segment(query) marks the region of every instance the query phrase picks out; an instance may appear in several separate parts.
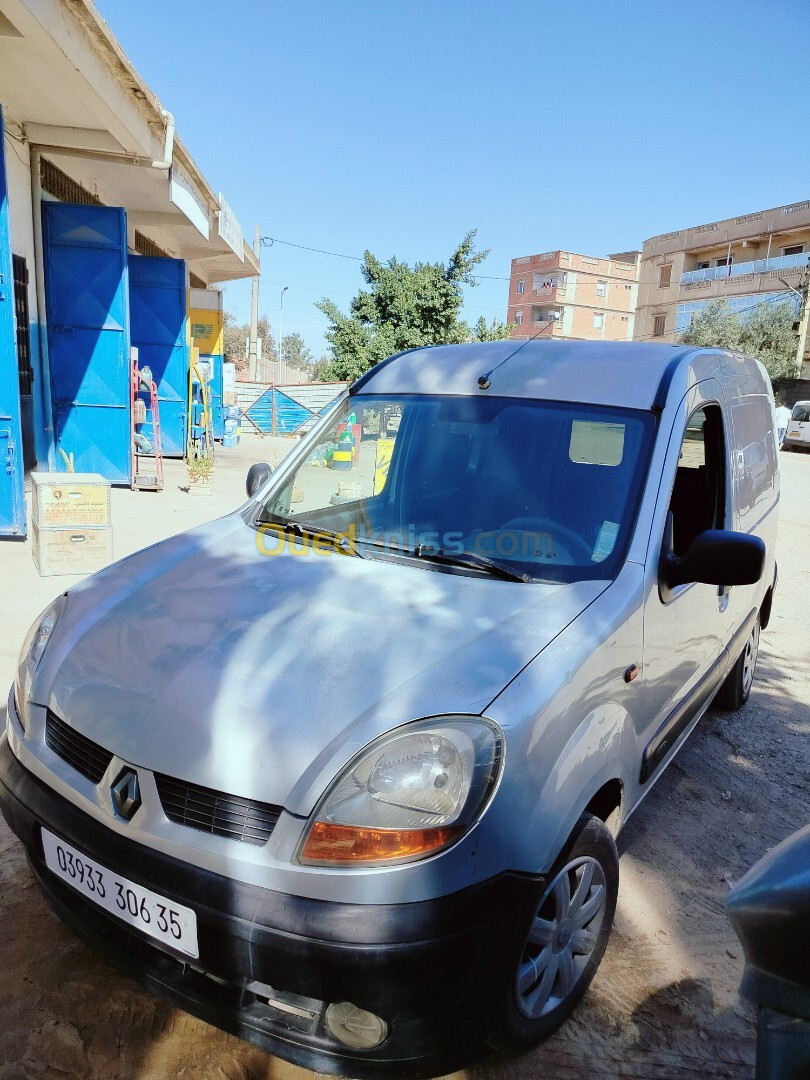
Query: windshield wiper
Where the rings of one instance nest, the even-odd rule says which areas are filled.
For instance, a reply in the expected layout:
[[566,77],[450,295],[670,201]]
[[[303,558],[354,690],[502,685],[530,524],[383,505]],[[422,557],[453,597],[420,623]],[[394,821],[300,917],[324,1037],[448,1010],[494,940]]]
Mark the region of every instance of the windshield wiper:
[[259,518],[259,523],[277,526],[285,532],[302,538],[306,536],[311,537],[325,537],[335,542],[335,547],[343,553],[350,554],[361,559],[366,557],[358,551],[357,546],[352,544],[349,537],[344,534],[319,526],[296,520],[282,518],[273,516],[269,518]]
[[423,545],[418,545],[413,551],[406,553],[447,565],[484,570],[494,575],[509,580],[527,583],[533,580],[530,576],[503,563],[466,550],[462,551],[451,550]]

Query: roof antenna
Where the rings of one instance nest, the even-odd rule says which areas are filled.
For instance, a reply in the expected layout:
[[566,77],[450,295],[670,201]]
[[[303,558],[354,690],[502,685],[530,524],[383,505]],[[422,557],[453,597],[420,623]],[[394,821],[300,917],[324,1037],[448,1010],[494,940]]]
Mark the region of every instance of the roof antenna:
[[547,326],[540,329],[531,337],[519,345],[511,352],[499,363],[489,371],[479,376],[478,381],[478,387],[482,390],[487,390],[491,385],[491,377],[495,372],[524,347],[538,337],[550,327],[553,327],[554,323],[550,321]]

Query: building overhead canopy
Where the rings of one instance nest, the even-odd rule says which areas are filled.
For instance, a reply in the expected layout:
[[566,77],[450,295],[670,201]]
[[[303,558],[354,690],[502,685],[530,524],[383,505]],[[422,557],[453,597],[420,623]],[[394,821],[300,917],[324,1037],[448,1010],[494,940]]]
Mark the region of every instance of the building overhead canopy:
[[[0,0],[0,100],[4,103],[9,134],[20,146],[41,147],[42,155],[104,204],[124,206],[132,233],[136,229],[169,255],[187,260],[191,270],[209,284],[258,274],[257,258],[243,240],[241,253],[233,249],[233,220],[222,237],[218,222],[221,202],[179,139],[166,138],[174,121],[136,71],[90,0]],[[152,164],[164,162],[169,148],[172,167],[156,168]]]

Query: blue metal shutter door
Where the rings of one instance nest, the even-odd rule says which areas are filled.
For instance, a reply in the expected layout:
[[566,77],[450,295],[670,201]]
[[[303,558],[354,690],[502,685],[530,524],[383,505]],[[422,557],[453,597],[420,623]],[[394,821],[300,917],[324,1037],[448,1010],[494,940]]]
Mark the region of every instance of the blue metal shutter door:
[[14,317],[13,279],[10,246],[7,181],[5,165],[5,137],[2,108],[0,106],[0,535],[22,537],[26,532],[20,413],[19,378]]
[[99,473],[115,484],[130,484],[129,321],[127,286],[126,218],[123,208],[51,203],[43,203],[43,221],[48,342],[56,447],[74,455],[75,471]]
[[186,267],[182,260],[157,257],[132,255],[129,259],[130,321],[131,344],[138,348],[139,367],[149,366],[157,386],[159,403],[163,455],[173,457],[183,457],[185,453],[189,355],[186,340]]

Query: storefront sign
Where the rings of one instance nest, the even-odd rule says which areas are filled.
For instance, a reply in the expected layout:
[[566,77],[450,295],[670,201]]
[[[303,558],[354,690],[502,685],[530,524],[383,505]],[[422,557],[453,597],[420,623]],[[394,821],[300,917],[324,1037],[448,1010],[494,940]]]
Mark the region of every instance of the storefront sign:
[[218,215],[218,234],[234,252],[240,260],[244,262],[244,241],[241,227],[234,213],[220,192],[218,197],[220,209]]
[[174,164],[170,171],[170,200],[190,221],[207,241],[210,229],[209,222],[208,204],[202,193],[186,171],[181,166]]

